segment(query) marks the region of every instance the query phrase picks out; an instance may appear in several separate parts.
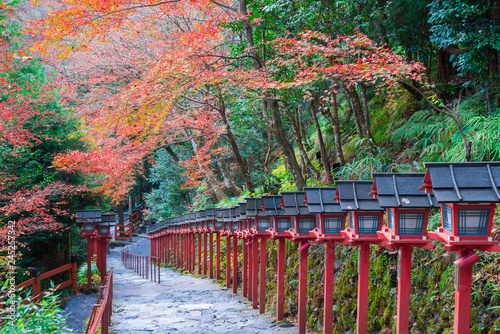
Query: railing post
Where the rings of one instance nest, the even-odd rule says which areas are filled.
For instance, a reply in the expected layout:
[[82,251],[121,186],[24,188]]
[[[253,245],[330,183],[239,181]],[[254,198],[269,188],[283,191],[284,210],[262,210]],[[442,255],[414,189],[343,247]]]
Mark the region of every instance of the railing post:
[[253,301],[253,249],[253,239],[249,239],[251,240],[247,243],[248,266],[248,276],[247,280],[248,288],[248,296],[247,296],[249,301]]
[[260,293],[259,300],[260,314],[265,313],[266,297],[266,271],[267,249],[267,237],[260,237]]
[[237,293],[238,285],[238,239],[235,235],[233,238],[233,282],[232,280],[233,288],[233,293]]
[[71,275],[72,285],[72,289],[76,292],[78,288],[77,285],[77,263],[72,263]]
[[231,237],[228,235],[226,238],[226,288],[230,288],[231,286]]
[[404,245],[398,249],[399,254],[398,269],[398,287],[396,331],[397,334],[409,334],[409,312],[410,300],[411,278],[411,268],[412,246],[408,245]]
[[324,307],[323,324],[323,328],[324,334],[331,334],[333,330],[333,293],[334,281],[335,259],[335,242],[327,242],[326,245],[325,271],[324,286]]
[[253,309],[257,309],[258,307],[258,263],[259,249],[258,245],[259,245],[257,236],[256,238],[255,236],[251,245],[252,249],[252,281],[251,286],[252,284],[252,305]]
[[207,251],[208,246],[207,243],[207,232],[206,232],[204,233],[203,234],[204,238],[203,249],[203,275],[206,276],[207,274],[207,254],[208,256]]
[[360,243],[358,251],[358,288],[357,311],[357,329],[356,333],[363,334],[367,334],[367,325],[368,303],[369,275],[369,270],[370,244],[366,243]]
[[41,290],[40,281],[40,270],[37,268],[31,270],[31,275],[34,280],[32,287],[32,299],[35,303],[39,301],[40,297]]
[[216,279],[219,280],[221,279],[220,256],[221,256],[220,247],[220,233],[216,233]]
[[210,232],[209,237],[210,237],[209,242],[209,277],[212,278],[214,277],[213,254],[213,234],[214,233]]
[[280,321],[284,319],[284,300],[285,262],[285,257],[286,253],[285,246],[285,238],[278,238],[278,252],[277,285],[277,290],[276,313],[276,320]]
[[198,233],[197,236],[198,255],[198,275],[201,275],[202,269],[202,263],[201,240],[201,233]]
[[247,290],[247,277],[248,269],[247,271],[248,262],[248,258],[246,240],[242,239],[243,262],[242,269],[242,294],[245,298],[248,295]]
[[307,293],[307,277],[308,255],[308,244],[310,245],[308,241],[302,241],[299,250],[299,280],[298,303],[298,334],[306,334],[306,325],[307,317],[306,313]]

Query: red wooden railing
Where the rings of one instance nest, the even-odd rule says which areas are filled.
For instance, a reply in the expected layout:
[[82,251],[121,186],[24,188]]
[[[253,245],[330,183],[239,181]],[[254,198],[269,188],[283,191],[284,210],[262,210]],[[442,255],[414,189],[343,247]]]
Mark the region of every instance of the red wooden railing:
[[133,254],[129,252],[129,247],[121,250],[121,254],[122,262],[127,268],[131,268],[144,278],[160,283],[160,264],[159,257],[147,255],[139,255]]
[[112,311],[113,287],[113,268],[111,268],[105,280],[105,284],[100,287],[96,304],[94,304],[87,325],[85,333],[88,334],[94,334],[100,327],[100,333],[104,334],[108,334],[108,329],[110,324]]
[[[30,297],[23,301],[24,305],[31,302],[38,302],[44,292],[54,292],[62,289],[69,286],[75,291],[77,290],[77,263],[70,263],[49,271],[45,273],[41,274],[38,277],[34,277],[20,284],[16,285],[16,291],[17,291],[23,288],[27,288],[32,287],[32,292]],[[68,281],[63,282],[52,288],[41,291],[41,281],[68,270],[72,271],[71,272],[71,277]],[[3,292],[5,293],[0,294],[0,302],[2,302],[7,292]],[[3,309],[3,304],[0,304],[0,309]]]
[[[124,224],[119,224],[115,225],[115,231],[114,236],[115,240],[125,240],[132,241],[132,236],[134,232],[143,221],[142,208],[138,207],[138,208],[134,209],[132,216],[130,216],[124,219]],[[118,230],[122,228],[125,230]]]

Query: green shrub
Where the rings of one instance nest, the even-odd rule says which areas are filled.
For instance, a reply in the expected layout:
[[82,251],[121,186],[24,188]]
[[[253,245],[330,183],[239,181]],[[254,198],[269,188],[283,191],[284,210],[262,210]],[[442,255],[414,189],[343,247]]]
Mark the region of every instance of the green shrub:
[[[63,315],[59,307],[60,301],[58,296],[52,293],[45,292],[38,303],[30,303],[23,305],[22,302],[25,299],[21,296],[12,297],[14,298],[15,311],[8,319],[7,308],[0,310],[0,318],[5,321],[0,329],[0,334],[31,333],[69,333],[72,331],[66,327],[66,319]],[[12,300],[2,302],[4,305],[11,302]]]
[[[78,269],[77,273],[78,285],[83,285],[87,284],[87,263],[83,263]],[[91,262],[92,282],[100,282],[100,276],[98,268],[96,264],[97,263],[93,261]]]

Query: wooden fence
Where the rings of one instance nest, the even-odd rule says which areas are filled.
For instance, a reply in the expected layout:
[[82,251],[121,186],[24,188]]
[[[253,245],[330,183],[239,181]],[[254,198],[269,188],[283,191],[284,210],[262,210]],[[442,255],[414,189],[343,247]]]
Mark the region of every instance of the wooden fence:
[[94,304],[87,325],[85,333],[88,334],[94,334],[99,329],[101,334],[108,334],[108,330],[111,320],[112,309],[113,289],[113,269],[111,268],[108,275],[105,280],[105,284],[100,287],[96,304]]
[[[70,286],[75,292],[77,289],[77,263],[70,263],[49,271],[38,276],[30,279],[20,284],[16,285],[16,292],[23,288],[27,288],[31,287],[32,289],[31,297],[23,301],[24,305],[30,302],[38,302],[43,294],[46,292],[52,292],[57,291]],[[52,288],[41,291],[41,281],[68,270],[71,272],[71,277],[68,281],[63,282]],[[5,293],[0,294],[0,302],[1,302],[8,292],[3,292]],[[3,309],[3,304],[0,304],[0,309]]]
[[[117,224],[115,227],[115,234],[114,236],[115,240],[125,240],[132,241],[132,236],[134,232],[143,221],[143,217],[142,212],[139,208],[135,208],[132,215],[124,219],[124,224]],[[119,230],[122,228],[124,230]]]

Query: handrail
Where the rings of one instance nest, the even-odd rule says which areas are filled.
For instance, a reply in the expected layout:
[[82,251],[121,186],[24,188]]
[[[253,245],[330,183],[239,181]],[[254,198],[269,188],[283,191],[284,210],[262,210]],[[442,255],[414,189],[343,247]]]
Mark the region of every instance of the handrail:
[[155,256],[147,255],[141,255],[133,254],[129,252],[129,246],[121,250],[121,254],[122,262],[125,267],[132,269],[144,278],[160,283],[160,264],[159,257]]
[[[131,241],[132,239],[132,235],[138,226],[143,222],[142,217],[142,212],[138,210],[136,212],[134,208],[134,211],[131,216],[124,218],[124,224],[120,224],[115,225],[115,240],[127,240]],[[127,228],[129,229],[121,231],[117,229],[120,227]],[[123,234],[127,235],[129,236],[120,236]],[[125,224],[125,221],[129,222]]]
[[[113,288],[113,268],[111,268],[108,275],[105,280],[106,283],[100,287],[96,304],[94,304],[87,325],[85,333],[88,334],[94,334],[97,330],[100,323],[100,330],[102,334],[108,334],[108,330],[111,319],[112,310]],[[104,297],[102,291],[105,290]]]
[[[41,274],[37,277],[34,277],[22,283],[16,285],[16,291],[28,287],[32,287],[32,296],[22,302],[26,303],[33,302],[37,302],[44,293],[49,292],[54,292],[62,289],[69,286],[75,291],[77,290],[77,263],[70,263],[49,271],[45,273]],[[41,281],[68,270],[71,270],[71,279],[61,283],[52,288],[47,289],[43,291],[40,291]],[[0,302],[2,301],[7,292],[2,292],[4,293],[0,293]],[[3,304],[0,304],[0,309],[3,309]]]

